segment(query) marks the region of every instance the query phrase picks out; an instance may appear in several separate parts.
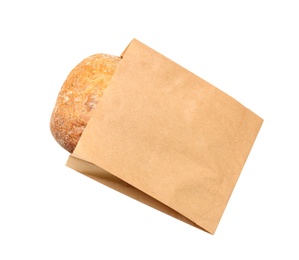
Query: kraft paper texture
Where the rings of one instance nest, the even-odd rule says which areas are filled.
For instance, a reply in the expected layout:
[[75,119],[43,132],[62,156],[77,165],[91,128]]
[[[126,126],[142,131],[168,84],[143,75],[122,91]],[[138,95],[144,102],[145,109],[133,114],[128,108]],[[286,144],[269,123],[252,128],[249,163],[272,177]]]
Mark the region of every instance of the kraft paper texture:
[[68,166],[114,189],[178,219],[210,233],[214,234],[263,121],[261,118],[234,99],[217,88],[134,38],[122,55],[122,59],[108,87],[99,102],[74,152],[67,161]]

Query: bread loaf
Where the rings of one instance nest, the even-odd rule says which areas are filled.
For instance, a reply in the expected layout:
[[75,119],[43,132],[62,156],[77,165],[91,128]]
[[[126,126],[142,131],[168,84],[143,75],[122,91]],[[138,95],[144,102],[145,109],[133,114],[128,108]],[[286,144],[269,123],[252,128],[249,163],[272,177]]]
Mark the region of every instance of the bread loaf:
[[84,129],[88,122],[92,112],[95,108],[99,100],[108,86],[113,75],[121,58],[116,56],[104,54],[95,54],[81,61],[70,73],[62,86],[57,98],[55,106],[51,116],[50,125],[50,129],[52,134],[55,139],[63,148],[72,153],[76,146]]

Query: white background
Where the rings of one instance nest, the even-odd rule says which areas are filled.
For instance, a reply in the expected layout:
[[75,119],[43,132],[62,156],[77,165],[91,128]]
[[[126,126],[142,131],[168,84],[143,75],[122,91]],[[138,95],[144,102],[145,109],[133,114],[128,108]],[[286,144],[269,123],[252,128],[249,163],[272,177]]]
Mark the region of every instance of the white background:
[[[295,1],[161,1],[115,1],[111,0],[99,1],[0,1],[0,113],[1,117],[0,138],[1,159],[0,178],[0,260],[17,259],[190,259],[299,259],[298,245],[299,153],[298,101],[299,73],[299,10]],[[136,38],[208,81],[238,100],[265,120],[260,132],[216,232],[214,236],[208,234],[150,208],[89,179],[64,166],[68,155],[52,138],[49,128],[50,117],[58,92],[70,70],[85,57],[99,52],[119,55],[132,39]]]

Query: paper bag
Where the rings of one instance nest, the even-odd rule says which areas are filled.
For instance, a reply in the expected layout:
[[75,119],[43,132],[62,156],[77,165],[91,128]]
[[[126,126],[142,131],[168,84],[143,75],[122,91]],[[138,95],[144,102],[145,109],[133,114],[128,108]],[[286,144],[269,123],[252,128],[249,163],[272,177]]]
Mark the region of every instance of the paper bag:
[[124,52],[122,60],[114,74],[110,84],[97,106],[74,152],[67,161],[68,166],[108,186],[148,205],[210,233],[214,234],[235,185],[262,124],[262,119],[237,101],[220,90],[134,38]]

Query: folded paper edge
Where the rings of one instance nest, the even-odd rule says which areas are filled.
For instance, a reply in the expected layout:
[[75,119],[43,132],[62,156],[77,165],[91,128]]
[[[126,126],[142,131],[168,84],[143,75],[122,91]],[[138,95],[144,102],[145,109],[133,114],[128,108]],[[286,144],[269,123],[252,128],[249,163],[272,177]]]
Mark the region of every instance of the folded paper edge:
[[123,58],[126,52],[129,47],[134,41],[139,41],[137,39],[133,38],[129,44],[127,46],[122,53],[120,57]]
[[77,155],[71,154],[66,162],[66,166],[94,180],[125,195],[134,199],[140,202],[157,210],[195,227],[208,233],[213,235],[215,233],[207,230],[197,224],[173,209],[135,187],[117,177],[98,166],[83,159],[78,157]]

